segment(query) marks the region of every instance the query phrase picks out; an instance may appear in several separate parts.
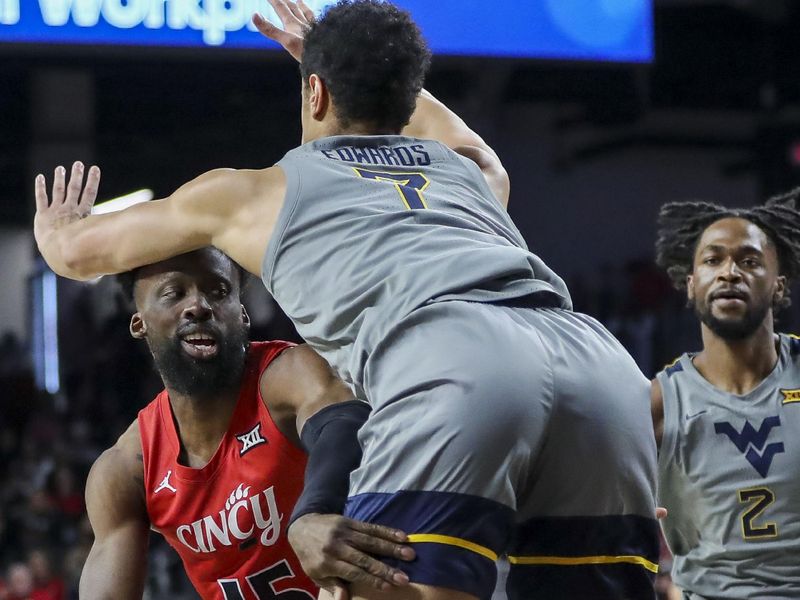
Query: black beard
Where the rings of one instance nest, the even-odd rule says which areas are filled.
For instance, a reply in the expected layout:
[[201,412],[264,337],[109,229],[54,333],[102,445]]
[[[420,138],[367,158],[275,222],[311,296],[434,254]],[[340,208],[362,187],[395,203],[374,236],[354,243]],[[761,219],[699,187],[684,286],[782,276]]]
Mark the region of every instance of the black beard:
[[727,341],[741,341],[753,335],[763,323],[770,309],[770,303],[765,302],[757,305],[750,306],[743,317],[737,320],[721,320],[713,315],[709,304],[705,303],[701,306],[695,303],[694,308],[695,313],[701,322],[707,326],[717,336]]
[[221,393],[235,389],[240,386],[245,363],[245,356],[248,343],[246,327],[242,326],[226,336],[217,338],[218,352],[212,359],[203,361],[193,359],[184,352],[181,345],[181,339],[177,336],[171,339],[155,342],[148,338],[148,344],[153,355],[156,368],[167,388],[177,393],[199,399],[213,398]]

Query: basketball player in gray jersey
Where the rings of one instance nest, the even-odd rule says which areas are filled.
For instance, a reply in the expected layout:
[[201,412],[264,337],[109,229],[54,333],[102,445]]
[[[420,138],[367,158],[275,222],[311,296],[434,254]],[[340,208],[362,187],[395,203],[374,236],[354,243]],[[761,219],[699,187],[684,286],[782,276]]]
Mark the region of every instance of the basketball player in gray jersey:
[[670,511],[662,526],[674,556],[673,578],[689,600],[755,599],[794,600],[800,597],[800,354],[800,338],[774,334],[774,314],[789,303],[789,286],[800,266],[800,213],[795,209],[796,192],[751,209],[737,210],[706,203],[669,203],[661,209],[657,251],[659,264],[666,268],[677,287],[685,290],[701,323],[703,351],[684,355],[658,375],[652,386],[652,410],[659,451],[660,504]]
[[[509,554],[508,596],[529,599],[651,600],[658,548],[654,493],[656,454],[648,403],[648,383],[619,343],[593,319],[573,312],[565,284],[528,247],[506,212],[509,180],[495,153],[453,113],[421,89],[430,54],[410,16],[387,3],[368,0],[340,1],[317,22],[302,3],[272,0],[286,27],[282,31],[256,17],[256,25],[301,60],[304,145],[288,153],[277,166],[260,171],[211,171],[165,198],[110,215],[88,216],[100,175],[91,169],[82,195],[82,165],[76,163],[65,192],[65,170],[56,170],[52,204],[48,199],[43,176],[37,179],[36,237],[44,257],[57,273],[76,279],[127,270],[205,245],[215,245],[262,280],[305,338],[374,409],[359,435],[365,454],[353,476],[345,515],[407,531],[417,557],[412,563],[382,563],[374,581],[393,581],[401,568],[412,583],[380,591],[358,582],[349,589],[357,597],[463,600],[491,596],[497,556]],[[309,575],[322,582],[329,574],[314,570],[315,537],[304,522],[303,512],[327,513],[325,501],[296,509],[288,535]],[[337,422],[317,428],[321,439]]]

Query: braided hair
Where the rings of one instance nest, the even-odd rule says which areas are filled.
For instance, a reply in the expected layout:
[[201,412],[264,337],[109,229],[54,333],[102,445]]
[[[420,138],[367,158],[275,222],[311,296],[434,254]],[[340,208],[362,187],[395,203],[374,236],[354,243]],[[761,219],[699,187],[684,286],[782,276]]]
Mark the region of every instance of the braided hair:
[[790,306],[789,287],[800,271],[800,211],[797,206],[800,195],[800,187],[789,192],[772,198],[763,205],[744,209],[735,209],[707,202],[669,202],[661,208],[658,219],[658,234],[656,244],[656,263],[666,270],[676,288],[683,291],[686,287],[687,276],[692,272],[695,252],[700,239],[707,227],[723,218],[741,218],[754,224],[762,230],[776,249],[780,274],[787,279],[786,291],[781,301],[773,307],[775,311]]

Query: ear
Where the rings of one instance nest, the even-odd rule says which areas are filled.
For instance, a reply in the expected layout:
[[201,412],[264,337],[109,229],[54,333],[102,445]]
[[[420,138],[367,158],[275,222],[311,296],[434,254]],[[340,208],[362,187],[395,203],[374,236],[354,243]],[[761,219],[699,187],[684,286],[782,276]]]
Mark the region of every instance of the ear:
[[785,276],[777,276],[775,286],[773,293],[773,306],[778,306],[783,299],[786,291],[787,280]]
[[326,86],[322,79],[317,74],[311,74],[308,80],[308,100],[310,113],[314,120],[321,121],[325,118],[329,108],[330,96]]
[[129,326],[129,331],[133,338],[138,339],[145,339],[147,331],[147,326],[140,312],[136,312],[138,313],[133,314]]
[[249,329],[251,324],[251,321],[249,316],[244,305],[241,306],[242,314],[242,319],[245,326]]
[[691,275],[687,275],[686,283],[687,295],[688,300],[692,303],[695,299],[695,295],[694,282],[693,275],[689,274]]

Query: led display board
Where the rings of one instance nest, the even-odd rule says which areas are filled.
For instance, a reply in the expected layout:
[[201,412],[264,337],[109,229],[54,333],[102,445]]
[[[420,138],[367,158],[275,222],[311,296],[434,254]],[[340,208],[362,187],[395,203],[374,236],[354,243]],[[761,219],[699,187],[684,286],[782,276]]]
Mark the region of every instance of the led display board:
[[[649,62],[653,56],[652,0],[396,0],[397,4],[409,10],[424,32],[434,52],[443,55],[487,56],[618,62]],[[274,44],[263,39],[249,21],[256,10],[278,23],[277,18],[265,0],[0,0],[0,43],[39,45],[102,45],[168,47],[208,47],[250,49],[275,48]],[[318,14],[333,2],[328,0],[307,0],[307,4]]]

